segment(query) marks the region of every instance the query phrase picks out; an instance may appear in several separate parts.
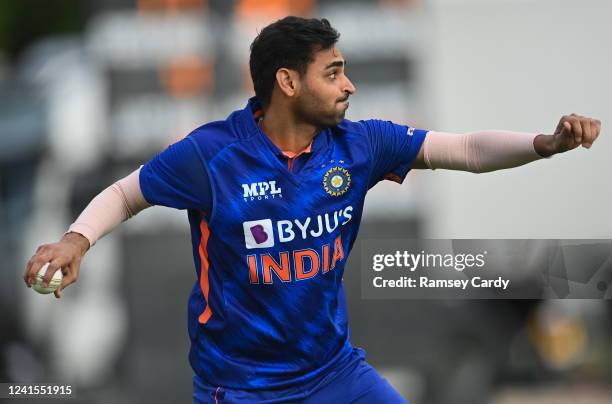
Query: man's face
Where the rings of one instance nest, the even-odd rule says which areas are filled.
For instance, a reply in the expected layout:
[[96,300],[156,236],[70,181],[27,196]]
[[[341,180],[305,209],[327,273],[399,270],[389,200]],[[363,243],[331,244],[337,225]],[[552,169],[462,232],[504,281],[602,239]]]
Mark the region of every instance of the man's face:
[[335,126],[343,120],[349,105],[348,98],[355,92],[355,88],[351,82],[345,74],[345,62],[341,52],[334,47],[329,49],[316,52],[314,60],[307,68],[306,72],[301,78],[300,92],[294,103],[294,112],[299,118],[320,128]]

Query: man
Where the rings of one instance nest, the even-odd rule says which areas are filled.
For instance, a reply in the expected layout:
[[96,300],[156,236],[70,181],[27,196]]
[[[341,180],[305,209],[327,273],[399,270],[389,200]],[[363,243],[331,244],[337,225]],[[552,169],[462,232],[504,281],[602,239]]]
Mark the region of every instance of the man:
[[194,371],[194,400],[198,402],[244,402],[397,403],[406,401],[365,361],[364,351],[350,345],[342,277],[344,265],[357,234],[366,192],[383,178],[401,182],[411,168],[439,168],[481,172],[513,167],[579,147],[590,147],[600,132],[600,121],[572,114],[562,117],[553,135],[505,132],[456,134],[428,131],[377,120],[354,122],[343,119],[355,88],[346,75],[344,58],[336,45],[339,35],[326,20],[287,17],[264,28],[251,45],[250,67],[256,94],[244,109],[231,114],[228,119],[203,125],[125,178],[112,185],[95,198],[59,242],[40,247],[28,263],[24,278],[29,287],[42,264],[50,262],[45,283],[59,267],[65,275],[62,285],[55,293],[59,299],[64,288],[77,280],[81,258],[95,241],[125,219],[154,204],[188,210],[197,279],[189,300],[190,361]]

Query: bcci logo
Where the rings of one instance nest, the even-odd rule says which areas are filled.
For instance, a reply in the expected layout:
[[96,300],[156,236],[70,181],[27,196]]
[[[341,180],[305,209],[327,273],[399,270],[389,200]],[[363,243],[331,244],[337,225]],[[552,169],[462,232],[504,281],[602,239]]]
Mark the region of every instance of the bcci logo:
[[349,171],[344,168],[336,166],[337,167],[330,168],[325,174],[323,178],[323,186],[326,192],[332,196],[340,196],[344,194],[349,188],[351,183],[351,177]]

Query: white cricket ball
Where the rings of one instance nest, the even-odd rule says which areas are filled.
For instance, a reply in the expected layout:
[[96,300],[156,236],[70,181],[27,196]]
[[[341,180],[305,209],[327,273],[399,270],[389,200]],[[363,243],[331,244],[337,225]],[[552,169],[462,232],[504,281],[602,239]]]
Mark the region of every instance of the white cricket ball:
[[46,294],[53,293],[61,284],[63,277],[61,269],[58,269],[54,274],[47,287],[43,287],[43,277],[45,276],[49,263],[47,263],[41,267],[37,274],[35,282],[32,287],[35,291],[41,294]]

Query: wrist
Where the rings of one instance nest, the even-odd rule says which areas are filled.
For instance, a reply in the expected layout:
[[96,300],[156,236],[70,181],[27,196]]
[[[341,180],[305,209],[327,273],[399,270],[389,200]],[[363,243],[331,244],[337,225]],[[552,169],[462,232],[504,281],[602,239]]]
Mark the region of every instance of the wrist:
[[534,149],[538,155],[545,158],[550,157],[557,152],[555,148],[554,141],[554,136],[552,135],[538,134],[534,139],[533,143]]
[[88,239],[83,235],[76,232],[70,231],[65,233],[61,240],[63,242],[68,242],[76,246],[79,250],[81,257],[85,254],[90,247],[90,243]]

